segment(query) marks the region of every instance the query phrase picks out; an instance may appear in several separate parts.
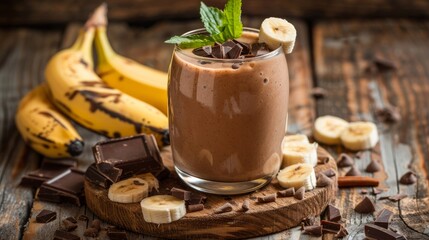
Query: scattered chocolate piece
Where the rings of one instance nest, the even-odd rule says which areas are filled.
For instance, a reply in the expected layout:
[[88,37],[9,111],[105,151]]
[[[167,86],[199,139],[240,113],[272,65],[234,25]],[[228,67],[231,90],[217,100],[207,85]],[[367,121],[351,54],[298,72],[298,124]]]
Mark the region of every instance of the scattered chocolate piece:
[[84,173],[79,170],[72,168],[63,173],[56,177],[42,184],[37,194],[37,199],[41,200],[60,203],[61,202],[67,202],[75,204],[78,206],[82,206],[84,199],[83,187],[84,177]]
[[401,117],[399,109],[396,107],[388,105],[383,108],[377,108],[375,114],[380,121],[385,123],[390,124],[398,122],[401,120]]
[[371,161],[366,168],[365,171],[369,173],[372,173],[380,171],[382,167],[381,166],[377,161],[373,160],[371,160]]
[[328,169],[321,172],[322,173],[328,177],[334,177],[336,174],[336,172],[331,168]]
[[91,164],[88,168],[85,173],[85,177],[87,180],[95,185],[96,185],[105,189],[109,188],[110,186],[113,182],[110,180],[104,175],[99,172],[96,166],[96,164]]
[[68,217],[64,220],[67,220],[73,223],[77,223],[77,220],[73,217]]
[[64,230],[66,230],[68,232],[75,230],[78,226],[77,224],[70,221],[68,219],[64,219],[62,222],[63,226],[64,226]]
[[329,92],[325,89],[320,87],[316,87],[312,89],[311,90],[310,92],[311,96],[312,96],[317,99],[320,98],[324,98],[328,93]]
[[341,226],[341,228],[339,232],[334,236],[337,238],[342,238],[348,235],[348,231],[347,230],[344,226]]
[[116,228],[117,227],[115,227],[108,228],[107,233],[107,234],[110,239],[111,240],[128,240],[126,232],[124,230]]
[[333,182],[334,181],[322,173],[319,173],[318,176],[316,184],[317,187],[323,187],[330,186]]
[[180,199],[187,201],[191,199],[191,192],[186,190],[174,187],[170,190],[172,196],[173,196]]
[[368,193],[369,192],[365,189],[363,189],[359,192],[362,194],[364,194],[364,195]]
[[56,219],[57,214],[56,212],[45,209],[43,209],[36,217],[36,222],[39,223],[47,223],[52,221]]
[[375,211],[375,207],[373,202],[367,197],[364,197],[362,201],[355,206],[354,210],[359,213],[373,213]]
[[410,185],[416,183],[417,179],[416,175],[414,175],[416,174],[410,171],[409,171],[407,172],[400,178],[399,182],[404,185]]
[[377,195],[383,192],[383,190],[378,188],[373,188],[373,194],[376,195]]
[[392,61],[378,57],[377,57],[373,59],[373,63],[376,68],[379,72],[383,72],[395,70],[398,68],[396,66]]
[[156,140],[153,135],[147,135],[143,134],[135,136],[113,139],[97,143],[93,148],[93,152],[96,163],[99,164],[106,162],[110,164],[114,167],[122,170],[121,178],[124,178],[142,173],[151,173],[156,177],[164,168]]
[[341,215],[340,210],[336,207],[330,204],[329,204],[326,209],[327,218],[330,222],[331,221],[337,222],[341,220]]
[[322,226],[318,225],[314,225],[316,226],[304,226],[303,230],[303,234],[305,234],[315,236],[322,236]]
[[99,172],[112,182],[115,183],[119,180],[123,170],[114,166],[111,162],[113,162],[116,160],[108,160],[105,162],[97,163],[96,166]]
[[405,194],[398,194],[390,196],[389,195],[388,199],[394,202],[397,202],[407,197],[407,195]]
[[353,166],[354,162],[353,159],[347,154],[344,153],[340,154],[337,160],[337,166],[340,167],[340,168]]
[[30,172],[25,175],[21,180],[20,185],[25,186],[37,188],[44,182],[49,180],[57,176],[71,168],[76,166],[78,162],[74,159],[44,159],[41,166],[39,169]]
[[350,170],[347,172],[345,176],[357,176],[361,175],[361,172],[354,166],[352,166]]
[[219,214],[229,212],[231,212],[233,208],[231,204],[229,203],[225,203],[225,204],[221,206],[214,210],[215,215],[216,214]]
[[337,234],[340,230],[342,225],[340,223],[324,220],[321,221],[322,230],[325,234],[325,232],[329,233],[333,233]]
[[78,236],[68,232],[61,230],[56,230],[54,234],[54,240],[79,240],[82,239]]
[[101,228],[101,223],[99,219],[94,219],[91,223],[90,227],[97,229],[99,232]]
[[371,238],[378,240],[404,240],[407,239],[403,236],[394,232],[379,226],[372,224],[366,224],[365,227],[365,236]]
[[241,66],[240,65],[239,63],[236,63],[232,64],[231,68],[232,66],[232,69],[237,69]]
[[202,195],[197,193],[191,192],[191,198],[185,202],[190,205],[197,204],[204,204],[207,198],[206,196]]
[[276,200],[276,194],[269,194],[271,195],[261,196],[257,198],[259,203],[264,203],[275,202]]
[[302,187],[300,188],[295,192],[294,197],[299,200],[300,200],[304,199],[305,195],[305,187]]
[[78,220],[82,221],[86,221],[86,222],[90,219],[85,215],[80,215],[78,218]]
[[389,225],[389,223],[394,213],[387,209],[384,209],[380,211],[380,212],[377,216],[374,222],[374,224],[384,228],[388,229]]
[[293,187],[283,190],[277,192],[277,197],[290,197],[294,196],[295,192],[295,191],[294,187]]
[[200,211],[204,209],[204,205],[202,204],[191,204],[193,205],[188,205],[187,208],[188,212],[193,212]]
[[243,212],[245,212],[249,210],[250,208],[250,203],[249,199],[245,199],[242,204],[242,207],[241,208]]
[[83,235],[87,237],[93,237],[93,238],[98,236],[99,231],[97,229],[90,227],[85,230]]

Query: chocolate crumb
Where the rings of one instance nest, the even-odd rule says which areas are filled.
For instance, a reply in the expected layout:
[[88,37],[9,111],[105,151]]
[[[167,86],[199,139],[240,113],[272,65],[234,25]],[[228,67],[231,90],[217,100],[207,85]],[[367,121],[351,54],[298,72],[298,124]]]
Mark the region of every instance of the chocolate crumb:
[[317,99],[320,98],[325,98],[323,97],[327,96],[328,92],[326,89],[320,87],[316,87],[312,89],[311,90],[310,92],[311,96],[312,96]]
[[276,194],[271,194],[269,195],[258,197],[258,202],[260,203],[264,203],[275,202],[276,200]]
[[295,192],[294,197],[299,200],[301,200],[305,198],[305,187],[302,187],[300,188]]
[[52,239],[57,240],[57,239],[60,240],[64,239],[69,240],[78,240],[82,239],[78,236],[74,234],[61,230],[56,230],[54,234],[54,238]]
[[46,209],[43,209],[36,217],[36,222],[39,223],[48,223],[56,219],[57,213]]
[[327,218],[330,222],[331,221],[337,222],[341,220],[341,215],[340,210],[336,207],[330,204],[329,204],[326,209]]
[[401,117],[399,109],[396,107],[392,106],[388,105],[390,106],[386,106],[383,108],[377,108],[375,114],[380,121],[387,124],[390,124],[399,122],[401,119]]
[[99,231],[96,229],[91,227],[89,228],[88,228],[85,230],[83,235],[86,237],[98,237],[98,235]]
[[65,218],[62,222],[63,226],[64,226],[64,230],[66,230],[68,232],[75,230],[78,226],[77,224],[70,221],[66,219]]
[[331,168],[328,169],[321,172],[321,173],[327,176],[328,177],[334,177],[336,174],[336,172]]
[[353,166],[354,162],[353,159],[347,154],[344,153],[340,154],[337,160],[337,166],[340,167],[340,168]]
[[354,166],[352,166],[350,170],[344,175],[347,176],[357,176],[361,175],[360,171]]
[[304,226],[303,230],[303,234],[305,234],[315,236],[322,236],[322,226],[318,225],[314,225],[316,226]]
[[243,212],[245,212],[249,210],[250,208],[250,203],[249,199],[245,199],[242,204],[241,208]]
[[375,206],[373,202],[367,197],[363,197],[365,198],[359,203],[355,206],[354,210],[359,213],[373,213],[375,210]]
[[409,171],[403,175],[400,179],[399,182],[404,185],[410,185],[416,183],[417,179],[416,175],[413,172]]
[[295,191],[294,187],[293,187],[283,190],[277,192],[277,197],[290,197],[294,196],[295,192]]
[[215,215],[216,214],[219,214],[229,212],[231,212],[233,207],[232,206],[230,203],[225,203],[225,204],[221,206],[214,210]]
[[204,205],[202,204],[192,204],[187,206],[188,208],[188,212],[193,212],[200,211],[204,209]]
[[368,165],[365,170],[366,172],[371,173],[377,172],[381,170],[381,166],[377,161],[373,160],[371,160],[371,161]]
[[322,173],[321,172],[318,176],[316,186],[319,187],[323,187],[330,186],[333,182],[334,181]]

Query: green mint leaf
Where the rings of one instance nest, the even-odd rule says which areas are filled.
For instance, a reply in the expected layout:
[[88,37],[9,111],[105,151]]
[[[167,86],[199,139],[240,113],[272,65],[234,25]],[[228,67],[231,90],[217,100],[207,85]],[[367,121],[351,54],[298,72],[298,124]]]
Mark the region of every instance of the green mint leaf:
[[219,9],[213,7],[209,7],[202,2],[201,1],[200,12],[200,16],[206,30],[212,35],[216,35],[222,32],[224,28],[223,20],[224,18],[224,13]]
[[202,35],[193,35],[189,36],[175,36],[164,42],[167,43],[174,44],[178,44],[180,48],[196,48],[204,46],[211,45],[215,42],[214,41],[210,36]]
[[242,33],[243,27],[241,20],[241,4],[242,6],[241,0],[228,0],[228,1],[225,6],[224,11],[225,19],[224,19],[226,27],[225,28],[225,35],[229,37],[227,38],[233,39],[238,38],[240,37]]

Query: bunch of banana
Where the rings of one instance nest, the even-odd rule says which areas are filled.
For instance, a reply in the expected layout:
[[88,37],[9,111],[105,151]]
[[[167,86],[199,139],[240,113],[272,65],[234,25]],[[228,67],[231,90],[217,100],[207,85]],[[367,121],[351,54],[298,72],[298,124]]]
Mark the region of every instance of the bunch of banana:
[[83,150],[84,143],[81,138],[67,118],[60,113],[51,103],[48,98],[46,85],[42,84],[31,91],[21,100],[16,115],[15,119],[17,127],[24,139],[26,143],[30,145],[33,149],[42,154],[49,157],[56,158],[75,156],[80,154]]

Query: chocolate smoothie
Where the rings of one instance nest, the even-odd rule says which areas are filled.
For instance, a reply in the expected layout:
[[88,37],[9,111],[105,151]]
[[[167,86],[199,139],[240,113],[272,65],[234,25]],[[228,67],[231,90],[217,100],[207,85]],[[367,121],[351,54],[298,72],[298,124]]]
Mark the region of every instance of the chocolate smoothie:
[[[222,59],[204,58],[194,55],[191,50],[176,49],[172,58],[169,82],[169,112],[170,134],[174,163],[178,169],[192,176],[206,180],[220,182],[241,182],[254,180],[276,174],[279,169],[282,157],[281,144],[286,128],[289,85],[287,65],[285,56],[280,48],[258,57],[239,59]],[[257,33],[245,31],[239,41],[251,43],[257,42],[258,37]]]

